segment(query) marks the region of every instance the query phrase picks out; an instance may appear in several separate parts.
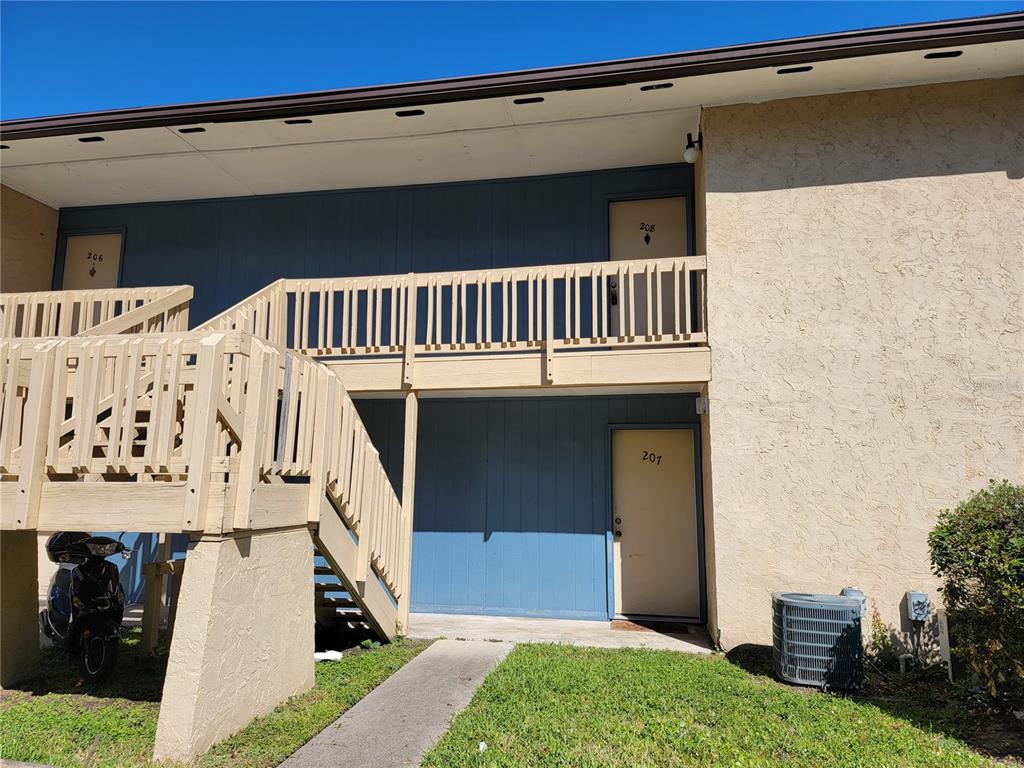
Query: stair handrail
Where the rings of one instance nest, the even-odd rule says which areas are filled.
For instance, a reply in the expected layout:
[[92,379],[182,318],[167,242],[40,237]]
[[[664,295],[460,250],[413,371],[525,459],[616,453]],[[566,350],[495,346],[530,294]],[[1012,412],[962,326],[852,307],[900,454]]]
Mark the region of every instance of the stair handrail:
[[5,293],[0,295],[0,338],[39,338],[73,336],[89,333],[96,335],[128,332],[187,331],[189,303],[193,294],[192,286],[185,285],[148,287]]
[[287,311],[284,293],[285,278],[280,278],[198,326],[195,331],[241,331],[253,334],[258,338],[284,348]]

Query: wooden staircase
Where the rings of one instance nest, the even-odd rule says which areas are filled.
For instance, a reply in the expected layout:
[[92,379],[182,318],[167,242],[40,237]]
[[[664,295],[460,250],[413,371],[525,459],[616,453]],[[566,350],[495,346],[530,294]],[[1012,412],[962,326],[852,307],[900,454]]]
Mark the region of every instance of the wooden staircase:
[[[0,338],[0,527],[6,530],[113,530],[223,536],[294,527],[308,527],[317,552],[314,591],[322,618],[368,625],[384,640],[397,635],[408,600],[411,519],[396,495],[342,380],[316,359],[280,347],[245,332],[173,331],[168,310],[183,294],[171,292],[140,304],[126,297],[111,304],[107,319],[91,325],[77,322],[80,317],[103,317],[79,302],[72,311],[48,294],[41,303],[6,295],[0,319],[5,330],[22,335]],[[79,335],[38,338],[32,333],[51,332],[73,315]],[[113,320],[125,334],[91,335]],[[157,328],[164,332],[138,333],[139,329]]]

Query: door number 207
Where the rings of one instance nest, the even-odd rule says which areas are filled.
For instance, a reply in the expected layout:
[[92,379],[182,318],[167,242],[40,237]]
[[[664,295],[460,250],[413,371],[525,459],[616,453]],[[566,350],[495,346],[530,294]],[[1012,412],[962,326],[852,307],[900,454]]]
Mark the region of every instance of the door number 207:
[[643,461],[649,462],[653,464],[660,465],[663,457],[662,455],[658,455],[644,449],[643,454]]

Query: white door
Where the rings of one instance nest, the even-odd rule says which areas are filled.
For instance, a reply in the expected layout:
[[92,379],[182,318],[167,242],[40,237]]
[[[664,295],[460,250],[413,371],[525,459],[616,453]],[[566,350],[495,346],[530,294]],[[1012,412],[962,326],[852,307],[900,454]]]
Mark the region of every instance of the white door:
[[621,615],[649,615],[697,619],[700,614],[700,567],[698,547],[694,431],[686,429],[621,429],[612,432],[612,488],[613,506],[615,612]]
[[66,240],[63,277],[61,285],[62,290],[84,290],[116,288],[118,283],[122,242],[122,233],[69,235]]
[[[644,259],[675,258],[687,255],[686,218],[686,198],[681,196],[611,202],[609,206],[609,260],[614,261]],[[634,276],[632,298],[627,285],[620,286],[614,277],[610,283],[610,302],[623,302],[626,326],[620,330],[618,306],[610,306],[610,332],[612,336],[646,336],[655,329],[647,329],[647,284],[643,275]],[[662,303],[661,312],[663,328],[674,328],[674,293],[671,274],[662,275]],[[632,315],[633,325],[628,319]]]

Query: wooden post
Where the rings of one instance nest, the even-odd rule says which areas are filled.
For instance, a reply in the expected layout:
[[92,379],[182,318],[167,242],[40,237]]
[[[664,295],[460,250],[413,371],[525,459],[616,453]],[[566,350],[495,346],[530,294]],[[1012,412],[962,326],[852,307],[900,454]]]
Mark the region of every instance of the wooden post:
[[415,354],[417,322],[417,300],[418,288],[415,274],[410,273],[407,278],[405,320],[406,320],[404,353],[403,360],[403,383],[405,387],[413,387],[413,370]]
[[[52,418],[62,419],[64,409],[56,416],[51,412],[58,406],[54,402],[52,389],[57,342],[47,342],[36,347],[31,366],[28,395],[24,415],[22,454],[18,485],[18,496],[15,505],[16,529],[36,529],[41,492],[45,471],[46,442],[49,432],[49,423]],[[8,397],[14,399],[14,392],[9,390]],[[63,397],[59,404],[63,406]]]
[[268,438],[266,432],[271,410],[276,404],[276,396],[268,400],[272,386],[272,372],[276,377],[277,361],[276,353],[270,353],[260,344],[255,342],[250,346],[249,373],[249,388],[246,396],[244,409],[242,443],[237,474],[233,525],[234,529],[249,529],[251,522],[251,502],[260,481],[261,462],[265,454],[265,442]]
[[315,411],[318,424],[314,429],[312,440],[312,451],[307,509],[307,522],[314,524],[319,522],[327,481],[330,441],[338,440],[338,436],[334,434],[328,435],[329,426],[333,423],[338,391],[335,385],[339,383],[336,376],[323,365],[317,365],[315,375],[317,379],[317,403]]
[[397,581],[400,590],[399,601],[399,619],[402,634],[408,632],[411,595],[411,569],[415,490],[417,437],[418,431],[418,395],[414,390],[406,394],[404,421],[403,475],[401,490],[402,523],[401,536],[400,576]]
[[145,652],[152,652],[156,646],[162,615],[165,576],[160,567],[163,563],[159,562],[147,563],[143,568],[145,582],[141,636],[141,645]]
[[206,520],[211,483],[210,475],[217,434],[217,410],[221,394],[221,385],[224,360],[224,335],[219,333],[203,339],[199,350],[193,409],[187,431],[189,449],[187,490],[182,521],[182,531],[206,530],[211,533],[221,533],[224,528],[224,519]]

